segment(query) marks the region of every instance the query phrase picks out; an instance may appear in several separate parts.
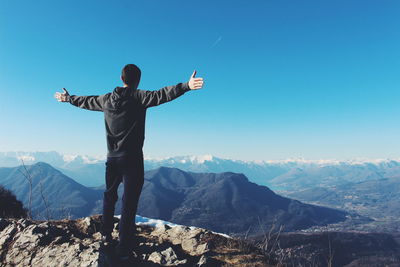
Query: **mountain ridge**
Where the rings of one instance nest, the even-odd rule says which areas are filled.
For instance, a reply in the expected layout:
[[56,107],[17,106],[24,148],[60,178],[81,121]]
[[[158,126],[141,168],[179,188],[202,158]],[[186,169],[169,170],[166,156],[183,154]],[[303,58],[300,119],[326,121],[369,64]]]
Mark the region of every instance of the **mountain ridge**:
[[[215,173],[231,171],[237,173],[244,173],[249,180],[258,184],[268,186],[275,190],[296,190],[316,184],[322,186],[329,186],[366,180],[395,177],[400,177],[400,161],[392,160],[352,160],[348,161],[328,160],[307,160],[293,159],[278,161],[263,161],[259,162],[224,159],[209,155],[203,156],[181,156],[163,159],[144,159],[145,170],[150,170],[161,166],[178,168],[190,172],[210,172]],[[85,186],[96,187],[104,184],[104,175],[105,171],[104,158],[84,156],[68,156],[55,152],[43,152],[29,153],[25,152],[11,153],[0,152],[0,166],[21,165],[19,158],[25,158],[25,163],[28,164],[40,159],[50,164]]]
[[[226,158],[208,154],[202,155],[181,155],[158,158],[150,157],[145,157],[145,161],[156,162],[166,162],[197,163],[201,164],[207,161],[226,161],[246,163],[251,163],[260,165],[267,164],[286,164],[290,163],[323,165],[360,164],[389,164],[392,162],[400,162],[400,158],[371,158],[337,159],[314,159],[294,158],[270,160],[245,160]],[[8,164],[15,164],[20,165],[22,159],[28,164],[39,161],[46,162],[45,159],[52,160],[55,166],[54,162],[61,162],[65,163],[76,162],[83,162],[89,164],[103,162],[107,159],[105,155],[92,155],[70,154],[62,153],[55,151],[15,151],[1,152],[0,150],[0,166],[5,168],[4,164],[8,159]]]
[[[163,167],[145,173],[145,181],[139,203],[138,214],[144,216],[169,221],[180,224],[197,226],[224,233],[244,233],[250,226],[252,232],[258,233],[260,221],[266,228],[274,223],[286,225],[287,230],[304,228],[344,220],[346,216],[345,212],[305,204],[278,195],[268,188],[250,182],[244,175],[230,172],[222,173],[189,173],[176,168]],[[34,180],[33,187],[33,204],[35,212],[46,211],[46,206],[40,194],[41,188],[49,204],[54,217],[62,217],[63,207],[58,204],[64,204],[74,218],[102,212],[102,199],[104,188],[88,188],[80,185],[51,166],[42,162],[31,166],[26,166]],[[27,205],[29,199],[28,194],[29,185],[24,175],[19,172],[24,167],[17,167],[11,172],[9,168],[0,168],[0,183],[13,190],[17,196]],[[116,214],[120,213],[120,208],[123,186],[122,184],[119,189],[119,200],[116,207]],[[5,171],[9,175],[2,175]],[[42,186],[40,180],[44,181]]]

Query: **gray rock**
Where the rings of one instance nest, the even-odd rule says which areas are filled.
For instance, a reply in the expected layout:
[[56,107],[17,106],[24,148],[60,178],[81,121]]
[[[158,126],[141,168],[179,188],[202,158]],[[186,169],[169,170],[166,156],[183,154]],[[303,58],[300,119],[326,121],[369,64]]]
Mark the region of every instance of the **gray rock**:
[[196,265],[197,266],[205,266],[207,263],[207,257],[203,255],[202,255]]
[[170,247],[165,250],[160,252],[156,251],[150,254],[148,260],[153,262],[159,264],[167,266],[176,266],[178,265],[187,263],[187,259],[179,260],[174,250]]
[[162,263],[162,256],[160,252],[156,251],[152,253],[151,253],[148,258],[148,261],[151,261],[155,263],[160,264]]
[[11,240],[16,232],[17,232],[17,228],[15,224],[14,223],[10,223],[1,233],[0,240],[0,251],[4,251],[2,250],[5,249],[7,245]]
[[99,258],[99,250],[100,246],[99,242],[95,242],[91,239],[80,240],[80,239],[71,237],[67,240],[63,241],[63,237],[56,233],[58,228],[50,226],[50,222],[44,222],[37,224],[33,224],[29,222],[19,220],[15,223],[11,224],[0,233],[0,250],[7,249],[3,262],[5,266],[94,266],[98,266]]
[[83,231],[88,234],[91,235],[99,231],[101,229],[97,229],[100,228],[95,224],[93,219],[91,217],[87,217],[82,220],[80,225],[81,225]]
[[209,248],[207,243],[200,243],[197,239],[193,238],[188,238],[190,239],[183,239],[181,245],[182,249],[189,253],[190,255],[194,256],[198,256],[204,254],[209,251]]
[[[34,221],[27,219],[0,219],[0,266],[38,266],[42,267],[51,266],[93,266],[106,267],[106,256],[105,251],[101,245],[101,235],[99,231],[100,217],[96,215],[91,217],[74,220],[50,221]],[[212,237],[204,234],[213,234],[209,231],[199,228],[180,226],[171,227],[167,225],[154,228],[149,226],[140,228],[137,234],[139,245],[133,254],[138,255],[134,258],[166,266],[221,266],[222,261],[216,259],[214,254],[207,254],[214,246]],[[114,238],[118,238],[118,232],[115,228],[112,234]],[[207,241],[203,236],[207,236]]]
[[[208,257],[204,255],[202,255],[199,260],[196,264],[195,266],[198,267],[212,267],[221,266],[221,262],[211,257]],[[268,266],[266,265],[253,265],[256,266]],[[234,265],[230,264],[226,266],[232,266]],[[240,266],[240,265],[241,264],[237,265]]]
[[209,251],[208,244],[201,241],[201,237],[207,232],[205,229],[197,228],[192,228],[185,226],[175,226],[171,227],[167,225],[162,225],[158,227],[150,234],[159,238],[159,243],[166,241],[170,242],[175,245],[181,245],[182,249],[188,253],[193,256],[198,256],[203,254]]

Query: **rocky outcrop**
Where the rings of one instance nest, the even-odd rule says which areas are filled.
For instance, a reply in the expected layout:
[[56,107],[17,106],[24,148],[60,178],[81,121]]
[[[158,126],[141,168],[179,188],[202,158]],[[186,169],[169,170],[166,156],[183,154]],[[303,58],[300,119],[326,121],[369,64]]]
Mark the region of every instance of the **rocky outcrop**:
[[[43,221],[36,221],[25,219],[0,219],[0,266],[116,266],[113,257],[112,248],[103,246],[101,242],[100,225],[100,215],[73,220]],[[181,226],[172,226],[164,225],[157,227],[142,225],[137,227],[137,249],[133,252],[130,260],[125,266],[244,266],[267,266],[265,257],[255,248],[249,245],[243,246],[243,241],[223,236],[200,228]],[[115,229],[113,233],[113,238],[118,241],[118,219],[115,218]]]

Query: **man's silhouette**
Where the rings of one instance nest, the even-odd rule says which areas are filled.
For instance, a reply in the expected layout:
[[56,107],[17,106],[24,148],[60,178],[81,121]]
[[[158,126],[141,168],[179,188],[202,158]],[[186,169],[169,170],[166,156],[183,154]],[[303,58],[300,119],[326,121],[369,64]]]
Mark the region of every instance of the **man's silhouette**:
[[96,111],[100,111],[104,113],[108,151],[106,165],[106,188],[103,201],[102,233],[104,242],[112,242],[113,220],[115,205],[118,198],[117,191],[119,184],[123,181],[124,187],[122,202],[121,218],[119,228],[119,242],[116,248],[116,253],[123,259],[127,259],[135,243],[133,239],[135,228],[135,218],[137,206],[144,181],[144,170],[142,149],[145,136],[145,120],[147,108],[159,105],[172,100],[191,90],[202,89],[204,79],[195,77],[197,71],[194,71],[188,82],[166,87],[156,91],[137,90],[141,76],[141,70],[134,64],[128,64],[122,70],[121,80],[125,83],[123,87],[116,87],[112,92],[103,95],[83,96],[69,95],[68,91],[63,87],[64,93],[56,92],[55,97],[59,102],[68,102],[80,108]]

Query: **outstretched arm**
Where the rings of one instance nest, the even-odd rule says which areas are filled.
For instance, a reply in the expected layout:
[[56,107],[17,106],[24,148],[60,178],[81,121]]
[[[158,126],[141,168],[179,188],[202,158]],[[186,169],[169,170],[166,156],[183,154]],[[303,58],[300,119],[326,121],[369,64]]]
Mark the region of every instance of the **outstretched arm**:
[[82,96],[70,95],[67,90],[63,87],[64,93],[56,92],[55,97],[59,102],[68,102],[78,107],[94,111],[102,111],[103,107],[104,99],[106,95],[94,96]]
[[146,108],[159,105],[173,100],[182,95],[187,91],[201,89],[203,85],[203,78],[195,78],[196,72],[195,70],[187,83],[180,83],[176,85],[172,86],[168,86],[156,91],[151,91],[139,90],[137,91],[138,97],[142,105]]

